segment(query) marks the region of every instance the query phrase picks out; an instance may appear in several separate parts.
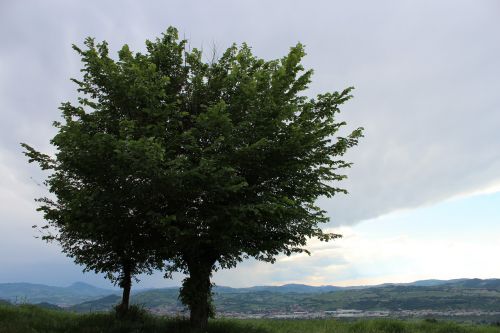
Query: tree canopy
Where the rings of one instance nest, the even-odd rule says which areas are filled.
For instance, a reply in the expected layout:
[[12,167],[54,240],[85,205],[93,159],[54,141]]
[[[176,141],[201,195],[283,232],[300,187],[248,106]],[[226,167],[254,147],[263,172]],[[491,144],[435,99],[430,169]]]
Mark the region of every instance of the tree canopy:
[[[53,170],[46,183],[57,199],[43,199],[41,208],[50,224],[56,227],[64,250],[89,269],[112,272],[122,271],[123,265],[112,266],[129,257],[136,265],[133,273],[165,266],[166,274],[179,270],[187,274],[181,290],[181,299],[190,308],[193,327],[203,330],[210,314],[211,276],[214,270],[234,267],[247,257],[274,263],[277,255],[307,252],[306,243],[311,237],[326,241],[340,236],[323,232],[321,225],[329,220],[326,212],[316,205],[317,198],[347,192],[336,184],[346,177],[339,171],[352,165],[341,159],[346,151],[357,144],[363,130],[359,127],[344,137],[335,135],[345,123],[336,120],[340,105],[350,99],[351,88],[310,98],[305,93],[313,72],[303,68],[304,47],[298,43],[281,59],[267,61],[254,56],[247,44],[230,46],[221,56],[204,62],[201,50],[187,48],[186,40],[179,40],[177,30],[170,27],[161,38],[146,42],[146,52],[133,54],[126,45],[119,51],[117,60],[111,59],[106,42],[96,44],[92,38],[85,41],[86,50],[75,46],[83,61],[83,78],[76,81],[81,97],[76,106],[66,102],[61,106],[64,122],[55,124],[59,131],[52,141],[58,151],[53,159],[25,145],[27,155],[45,169]],[[110,265],[102,265],[108,257]]]

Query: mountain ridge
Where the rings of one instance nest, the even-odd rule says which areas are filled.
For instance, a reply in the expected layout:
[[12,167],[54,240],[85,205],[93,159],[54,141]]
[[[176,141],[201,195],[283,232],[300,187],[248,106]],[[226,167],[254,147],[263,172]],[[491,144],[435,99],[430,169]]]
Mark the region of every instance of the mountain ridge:
[[76,282],[67,287],[52,286],[41,284],[27,283],[23,281],[18,283],[0,283],[0,298],[8,301],[12,303],[49,303],[61,306],[67,306],[99,298],[111,294],[120,294],[119,290],[99,288],[83,282]]
[[[412,282],[394,283],[385,283],[373,285],[357,285],[349,286],[321,285],[317,286],[297,283],[292,283],[280,285],[259,285],[248,287],[233,287],[222,285],[215,285],[214,289],[217,291],[232,292],[265,291],[288,292],[324,292],[340,290],[359,289],[373,288],[389,286],[433,286],[455,284],[460,284],[466,286],[482,285],[483,286],[500,284],[500,278],[478,279],[480,278],[458,278],[449,280],[435,279],[431,279],[417,280]],[[24,293],[30,290],[42,289],[65,290],[72,292],[90,295],[98,295],[121,294],[121,289],[101,288],[85,282],[78,281],[64,287],[38,283],[20,282],[14,282],[0,283],[0,298],[9,289],[13,290],[20,289]],[[168,286],[170,287],[150,288],[141,288],[135,289],[135,293],[152,290],[179,289],[181,286]]]
[[[262,286],[247,288],[215,287],[213,299],[219,314],[224,315],[251,315],[274,316],[285,313],[322,313],[336,311],[344,309],[354,309],[358,311],[399,312],[410,311],[417,315],[431,311],[438,311],[448,313],[461,313],[469,311],[475,313],[490,313],[495,312],[500,316],[500,279],[481,280],[477,279],[456,279],[452,280],[426,280],[416,281],[410,284],[387,284],[355,288],[349,287],[343,287],[331,290],[319,287],[316,291],[306,285]],[[171,288],[152,289],[132,294],[131,302],[159,314],[182,315],[186,309],[178,299],[178,288]],[[117,296],[94,300],[86,303],[73,306],[69,310],[84,312],[109,310],[121,299]],[[304,292],[308,290],[313,292]]]
[[[363,294],[362,290],[371,290],[375,293],[377,289],[388,291],[399,288],[403,292],[409,292],[415,288],[421,291],[425,290],[429,292],[433,287],[440,290],[453,289],[471,289],[500,290],[500,279],[455,279],[447,280],[429,279],[427,280],[419,280],[409,283],[388,283],[376,285],[347,286],[343,287],[331,285],[317,286],[312,286],[304,284],[286,284],[278,286],[258,286],[239,288],[224,286],[214,286],[214,296],[223,295],[227,299],[231,294],[234,299],[244,298],[244,294],[259,295],[269,294],[274,295],[281,295],[274,298],[290,298],[290,295],[300,295],[296,299],[306,295],[318,298],[325,294],[342,292],[354,294]],[[62,307],[70,307],[85,303],[94,308],[99,308],[91,302],[96,302],[111,295],[120,296],[121,290],[99,288],[84,282],[76,282],[66,287],[49,286],[42,284],[22,283],[0,283],[0,299],[15,303],[46,303],[55,304]],[[136,289],[133,294],[133,299],[140,303],[159,306],[164,302],[172,306],[179,306],[177,298],[179,287],[167,287],[164,288]]]

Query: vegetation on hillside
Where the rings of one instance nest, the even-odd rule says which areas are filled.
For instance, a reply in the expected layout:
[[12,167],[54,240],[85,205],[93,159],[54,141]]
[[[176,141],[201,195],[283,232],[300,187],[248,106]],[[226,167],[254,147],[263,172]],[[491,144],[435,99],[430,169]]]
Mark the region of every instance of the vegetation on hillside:
[[298,306],[303,310],[312,311],[319,311],[341,309],[376,310],[421,310],[425,309],[442,310],[474,310],[499,311],[500,290],[442,286],[428,287],[406,286],[387,286],[353,290],[344,290],[332,292],[311,294],[297,293],[272,293],[268,292],[248,293],[220,293],[215,296],[215,300],[221,310],[228,310],[240,312],[265,311],[280,309],[291,311]]
[[[269,313],[301,311],[316,312],[344,309],[397,311],[402,310],[423,310],[446,311],[469,310],[492,311],[499,311],[500,297],[500,279],[495,282],[489,281],[486,287],[483,280],[476,284],[456,284],[432,286],[415,286],[393,285],[327,292],[284,292],[271,288],[261,290],[229,288],[216,288],[213,299],[220,313]],[[173,288],[154,289],[136,293],[132,297],[132,302],[147,308],[165,308],[180,312],[184,307],[178,300],[178,289]],[[111,305],[104,300],[97,299],[77,308],[86,312],[92,309],[111,310]]]
[[[342,309],[354,309],[368,311],[378,310],[389,311],[410,310],[429,310],[446,312],[463,310],[468,311],[480,311],[491,320],[497,320],[500,301],[500,279],[481,280],[477,279],[455,281],[442,281],[438,284],[426,285],[426,281],[418,281],[410,285],[385,285],[369,287],[344,288],[334,287],[316,287],[299,285],[273,286],[264,286],[248,288],[215,287],[213,301],[222,315],[229,313],[251,314],[290,313],[296,311],[318,312]],[[54,303],[70,311],[85,312],[109,311],[120,301],[120,297],[112,291],[81,284],[79,289],[74,291],[74,285],[66,288],[27,284],[0,284],[0,304],[3,299],[15,304],[28,303],[54,307]],[[172,313],[185,312],[185,306],[179,301],[179,288],[166,288],[139,291],[132,295],[131,302],[153,311]]]

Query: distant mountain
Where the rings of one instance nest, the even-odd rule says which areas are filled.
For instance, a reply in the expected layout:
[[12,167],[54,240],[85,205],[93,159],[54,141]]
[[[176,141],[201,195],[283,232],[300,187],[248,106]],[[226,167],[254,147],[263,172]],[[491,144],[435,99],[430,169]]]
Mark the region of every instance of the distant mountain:
[[[367,287],[353,287],[345,288],[329,286],[317,287],[295,284],[280,286],[262,286],[247,288],[214,287],[214,300],[218,313],[266,314],[300,311],[317,312],[344,309],[396,311],[403,310],[434,310],[438,311],[465,310],[500,311],[500,280],[458,279],[456,280],[429,280],[417,281],[407,284],[389,284]],[[140,291],[132,295],[131,302],[140,305],[157,313],[166,313],[175,314],[183,311],[184,307],[178,299],[179,288],[165,288]],[[74,306],[70,310],[82,312],[109,310],[120,301],[120,296],[113,295]]]
[[453,283],[451,282],[456,280],[443,280],[433,279],[429,279],[427,280],[421,280],[410,283],[406,283],[400,284],[399,285],[421,286],[427,286],[425,287],[434,286],[442,285],[448,283]]
[[426,280],[420,280],[408,283],[389,283],[381,285],[380,286],[394,285],[413,286],[425,286],[429,287],[432,286],[436,286],[448,284],[452,284],[459,283],[468,279],[456,279],[446,280],[432,279],[428,279]]
[[32,303],[32,304],[44,302],[55,304],[59,306],[67,306],[102,297],[111,294],[119,294],[119,291],[115,290],[98,288],[82,282],[77,282],[68,287],[58,287],[39,284],[23,283],[6,283],[0,284],[0,299],[4,299],[14,303]]
[[100,296],[108,294],[120,293],[120,291],[116,290],[99,288],[83,282],[76,282],[65,288],[65,289],[70,290],[75,293],[78,294],[89,296]]
[[224,293],[238,293],[259,292],[264,291],[276,293],[321,293],[334,291],[346,289],[351,287],[340,287],[328,285],[324,286],[312,286],[301,284],[286,284],[279,286],[257,286],[245,288],[234,288],[221,286],[217,286],[213,289],[215,293],[219,292]]
[[500,290],[500,279],[484,279],[486,280],[478,279],[462,279],[458,280],[455,280],[449,281],[444,285],[467,288],[473,288],[477,289],[478,288],[485,289]]
[[95,312],[108,311],[118,304],[121,300],[120,296],[113,294],[101,298],[81,303],[67,308],[67,310],[78,312]]
[[[281,286],[260,286],[245,288],[235,288],[220,286],[214,287],[214,301],[219,313],[267,313],[283,311],[326,311],[339,309],[382,310],[392,311],[401,310],[469,310],[500,311],[500,279],[456,279],[452,280],[423,280],[402,284],[387,284],[372,286],[338,287],[334,286],[311,286],[299,284],[289,284]],[[84,283],[79,282],[67,287],[54,287],[26,283],[10,284],[0,284],[0,299],[5,299],[15,303],[44,303],[40,305],[48,307],[53,305],[62,306],[71,311],[84,312],[109,310],[120,301],[120,292],[116,290],[101,289]],[[183,311],[184,307],[178,299],[179,287],[159,289],[139,290],[132,294],[131,302],[160,313],[177,313]]]
[[[221,286],[216,286],[214,289],[215,292],[230,293],[242,293],[266,291],[280,293],[321,293],[345,290],[352,290],[393,286],[428,286],[451,285],[467,283],[474,285],[480,286],[480,282],[476,282],[476,280],[485,282],[490,280],[470,279],[459,279],[447,280],[429,279],[427,280],[420,280],[408,283],[386,283],[378,285],[366,285],[342,287],[330,285],[318,286],[312,286],[301,284],[287,284],[279,286],[258,286],[243,288],[236,288]],[[493,285],[495,281],[500,282],[500,280],[491,280],[489,283]]]
[[[455,310],[469,310],[500,311],[500,288],[487,289],[476,283],[469,287],[465,287],[458,283],[445,284],[431,286],[397,285],[380,286],[357,289],[340,290],[332,292],[318,293],[276,293],[266,292],[232,293],[220,293],[215,295],[214,299],[219,312],[258,313],[305,311],[313,312],[346,309],[395,311],[402,310],[425,310],[429,309],[442,311]],[[490,281],[488,288],[495,284]]]
[[42,308],[53,310],[62,310],[62,308],[57,305],[50,303],[46,302],[36,303],[35,305]]
[[[308,293],[299,293],[309,288],[298,287],[294,292],[283,293],[270,292],[264,288],[263,290],[244,293],[234,293],[228,292],[216,294],[214,298],[218,309],[223,312],[238,312],[242,313],[279,311],[279,309],[289,311],[303,310],[308,311],[323,311],[341,309],[380,310],[396,311],[401,309],[410,310],[422,310],[429,309],[445,311],[450,310],[467,310],[500,311],[500,279],[481,280],[477,279],[455,279],[453,280],[422,280],[404,284],[389,284],[373,286],[363,286],[343,288],[335,287],[330,290],[324,287],[309,287],[313,288],[320,288]],[[294,290],[293,286],[288,290]]]

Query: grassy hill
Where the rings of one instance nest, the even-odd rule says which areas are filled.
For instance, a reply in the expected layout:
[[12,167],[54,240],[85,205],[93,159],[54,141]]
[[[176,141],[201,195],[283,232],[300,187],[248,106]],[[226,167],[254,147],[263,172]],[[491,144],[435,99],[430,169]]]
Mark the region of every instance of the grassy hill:
[[[88,314],[78,314],[44,309],[29,305],[17,306],[10,306],[0,305],[0,333],[24,333],[28,332],[47,333],[96,333],[100,332],[113,333],[139,332],[146,333],[157,333],[164,332],[175,333],[188,332],[188,323],[183,320],[141,314],[127,320],[119,320],[112,313]],[[494,333],[500,333],[500,327],[491,325],[471,325],[425,320],[416,321],[380,320],[339,321],[330,319],[317,320],[210,320],[208,333],[335,333]]]

